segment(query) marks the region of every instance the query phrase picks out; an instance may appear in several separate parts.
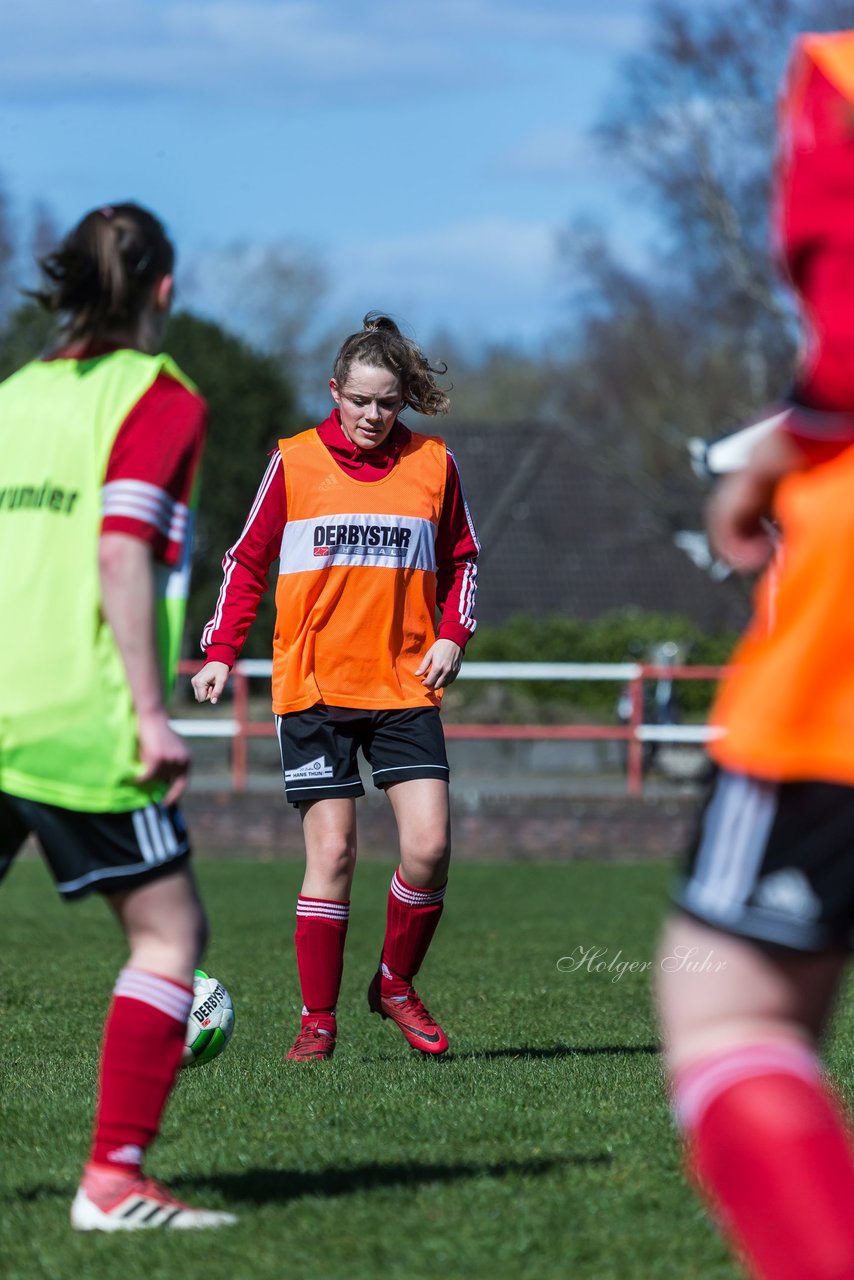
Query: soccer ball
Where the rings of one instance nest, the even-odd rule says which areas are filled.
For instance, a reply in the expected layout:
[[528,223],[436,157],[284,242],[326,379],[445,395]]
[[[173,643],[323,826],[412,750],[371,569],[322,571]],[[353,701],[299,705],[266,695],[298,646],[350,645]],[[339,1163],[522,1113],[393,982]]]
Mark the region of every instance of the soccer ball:
[[194,997],[187,1024],[181,1066],[199,1065],[210,1061],[224,1050],[232,1035],[234,1024],[234,1009],[232,1000],[227,990],[218,980],[197,969],[194,974]]

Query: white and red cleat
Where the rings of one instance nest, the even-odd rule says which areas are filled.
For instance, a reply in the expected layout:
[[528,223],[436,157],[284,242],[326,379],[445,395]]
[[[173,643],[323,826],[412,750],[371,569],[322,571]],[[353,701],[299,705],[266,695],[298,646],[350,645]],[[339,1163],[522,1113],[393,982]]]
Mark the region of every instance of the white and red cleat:
[[152,1179],[140,1178],[129,1182],[116,1197],[101,1205],[96,1204],[81,1186],[77,1192],[71,1208],[71,1226],[78,1231],[97,1231],[112,1232],[159,1228],[176,1229],[199,1229],[219,1227],[235,1223],[237,1218],[231,1213],[193,1208],[180,1201],[166,1188]]

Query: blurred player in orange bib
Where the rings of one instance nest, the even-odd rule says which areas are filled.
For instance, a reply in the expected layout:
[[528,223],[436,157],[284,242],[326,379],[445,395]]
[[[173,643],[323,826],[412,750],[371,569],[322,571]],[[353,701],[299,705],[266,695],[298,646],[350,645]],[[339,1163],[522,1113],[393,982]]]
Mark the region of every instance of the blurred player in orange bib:
[[202,637],[207,662],[192,681],[198,701],[218,700],[255,615],[272,560],[279,558],[272,692],[287,798],[301,812],[308,867],[297,904],[296,949],[303,1004],[301,1028],[287,1056],[292,1062],[328,1059],[336,1047],[336,1016],[356,854],[356,798],[364,793],[356,760],[360,749],[371,767],[373,783],[389,797],[400,836],[400,861],[388,893],[386,932],[378,969],[367,992],[370,1009],[395,1022],[410,1046],[428,1055],[447,1050],[447,1038],[412,987],[442,913],[450,855],[448,766],[439,714],[441,691],[455,678],[475,624],[473,611],[479,546],[453,456],[440,439],[411,432],[398,417],[406,405],[428,416],[447,411],[448,401],[423,353],[388,317],[373,314],[341,346],[329,385],[336,408],[321,426],[278,443],[239,539],[224,557],[224,579],[215,612]]
[[675,1108],[686,1137],[691,1172],[751,1273],[767,1280],[836,1280],[854,1276],[854,1148],[848,1123],[823,1076],[818,1053],[854,934],[854,32],[801,36],[796,45],[781,108],[781,147],[776,191],[778,246],[803,310],[804,342],[794,388],[774,428],[754,449],[746,467],[723,480],[709,507],[709,532],[719,554],[740,570],[758,570],[775,558],[758,588],[755,617],[724,680],[712,718],[722,734],[711,747],[718,771],[694,849],[676,896],[680,912],[667,928],[660,956],[659,997]]

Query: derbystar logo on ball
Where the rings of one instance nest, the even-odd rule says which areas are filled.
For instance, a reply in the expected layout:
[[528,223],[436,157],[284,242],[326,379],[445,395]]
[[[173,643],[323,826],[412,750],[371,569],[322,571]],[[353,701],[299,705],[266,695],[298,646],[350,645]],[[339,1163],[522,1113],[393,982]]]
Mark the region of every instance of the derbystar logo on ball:
[[182,1066],[200,1065],[210,1061],[224,1050],[232,1035],[234,1024],[234,1009],[231,997],[223,984],[203,971],[196,969],[194,976],[194,996],[188,1020],[181,1062]]

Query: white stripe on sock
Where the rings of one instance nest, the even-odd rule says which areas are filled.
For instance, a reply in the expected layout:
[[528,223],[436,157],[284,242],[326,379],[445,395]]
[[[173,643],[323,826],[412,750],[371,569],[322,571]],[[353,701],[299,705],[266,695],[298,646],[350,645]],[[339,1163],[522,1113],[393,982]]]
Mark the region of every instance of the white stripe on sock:
[[821,1067],[816,1055],[804,1046],[786,1043],[747,1045],[687,1069],[681,1081],[677,1081],[674,1092],[674,1110],[677,1122],[682,1129],[688,1131],[695,1129],[707,1109],[716,1098],[741,1081],[771,1074],[787,1074],[809,1081],[818,1081],[821,1077]]
[[113,993],[115,997],[129,998],[147,1004],[183,1024],[188,1018],[193,999],[193,993],[169,980],[147,972],[131,968],[125,968],[120,973]]
[[315,918],[321,918],[347,922],[349,918],[350,906],[349,902],[336,902],[310,899],[299,897],[297,904],[296,913],[298,917]]
[[423,890],[411,889],[403,883],[395,872],[390,885],[392,895],[405,905],[416,907],[435,905],[442,901],[446,893],[447,883],[436,890]]

